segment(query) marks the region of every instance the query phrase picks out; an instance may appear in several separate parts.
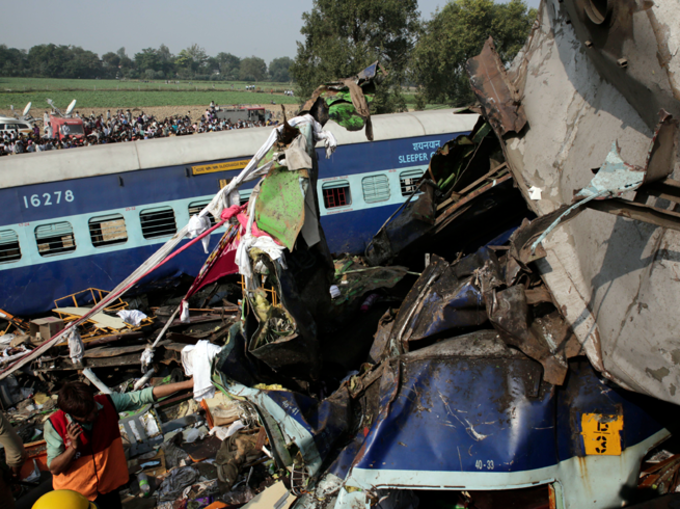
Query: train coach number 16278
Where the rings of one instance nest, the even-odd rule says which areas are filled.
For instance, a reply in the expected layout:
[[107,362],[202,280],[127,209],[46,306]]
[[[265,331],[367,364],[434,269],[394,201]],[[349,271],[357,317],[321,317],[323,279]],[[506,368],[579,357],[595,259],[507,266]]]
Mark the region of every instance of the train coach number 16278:
[[65,192],[59,191],[55,191],[51,193],[34,194],[30,196],[23,196],[24,205],[28,209],[30,205],[33,207],[48,206],[60,204],[63,200],[67,202],[73,202],[75,197],[71,190],[66,190]]

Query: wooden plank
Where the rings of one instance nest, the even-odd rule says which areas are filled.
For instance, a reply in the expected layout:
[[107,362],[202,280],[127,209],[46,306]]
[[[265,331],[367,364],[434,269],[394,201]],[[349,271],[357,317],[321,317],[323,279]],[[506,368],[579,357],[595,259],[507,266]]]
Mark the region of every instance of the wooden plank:
[[181,320],[177,319],[172,322],[170,326],[172,327],[185,326],[195,324],[205,323],[210,322],[217,321],[221,321],[222,317],[218,315],[202,315],[204,316],[190,317],[188,323],[182,322]]
[[112,347],[104,346],[85,351],[83,357],[86,358],[107,358],[134,352],[141,352],[146,348],[147,344],[138,344],[140,345],[135,345],[120,347]]
[[[93,322],[94,326],[98,328],[109,328],[119,330],[127,327],[127,325],[120,317],[114,317],[101,313],[96,313],[88,318],[88,320]],[[66,314],[81,317],[90,311],[90,308],[84,307],[64,307],[51,310],[58,314]]]
[[[122,340],[136,340],[143,337],[144,333],[137,331],[132,331],[132,332],[110,335],[95,336],[87,339],[83,339],[85,349],[110,343]],[[56,345],[57,346],[67,346],[69,342],[65,341]]]

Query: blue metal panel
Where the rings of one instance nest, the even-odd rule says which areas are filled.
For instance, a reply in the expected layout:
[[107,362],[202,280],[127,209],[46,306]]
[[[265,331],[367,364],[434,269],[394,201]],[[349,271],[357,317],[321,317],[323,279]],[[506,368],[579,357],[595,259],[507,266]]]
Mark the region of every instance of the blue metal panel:
[[381,416],[366,438],[364,453],[355,466],[362,468],[435,471],[476,471],[480,470],[507,471],[529,470],[555,464],[557,457],[554,438],[554,412],[550,390],[533,400],[525,396],[532,390],[526,386],[523,377],[532,360],[515,360],[507,364],[503,359],[445,358],[426,358],[422,360],[410,362],[404,367],[399,384],[399,393],[388,407],[381,401],[381,410],[388,408],[388,413]]
[[481,471],[516,472],[551,466],[575,456],[584,456],[580,426],[581,414],[624,415],[623,448],[634,447],[664,428],[643,406],[649,399],[610,385],[599,377],[587,361],[573,362],[567,383],[561,387],[551,387],[531,397],[532,388],[526,386],[526,373],[535,363],[527,359],[513,359],[424,356],[420,359],[402,362],[400,372],[386,373],[391,379],[383,380],[381,387],[380,414],[364,441],[360,435],[339,456],[330,471],[341,477],[348,473],[351,454],[355,454],[353,466],[366,469],[417,471],[477,472]]
[[366,246],[389,216],[399,207],[398,203],[386,206],[369,208],[356,211],[342,212],[335,214],[324,215],[320,219],[327,241],[331,253],[342,253],[363,254]]
[[436,148],[427,148],[413,147],[417,144],[431,142],[433,146],[443,146],[447,142],[462,132],[413,138],[380,141],[376,142],[339,146],[330,159],[326,160],[322,149],[317,149],[319,160],[320,178],[324,178],[356,174],[384,169],[395,169],[413,166],[417,164],[428,165],[431,156],[436,152]]

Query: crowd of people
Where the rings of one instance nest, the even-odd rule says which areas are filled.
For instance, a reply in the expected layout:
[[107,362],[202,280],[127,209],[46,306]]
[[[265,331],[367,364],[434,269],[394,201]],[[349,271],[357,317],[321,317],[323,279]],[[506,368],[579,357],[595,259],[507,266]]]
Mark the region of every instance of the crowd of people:
[[179,136],[200,133],[276,125],[279,123],[273,119],[254,121],[237,120],[233,121],[229,118],[218,118],[218,110],[213,101],[199,120],[192,121],[190,114],[174,116],[160,120],[143,112],[135,116],[129,109],[97,115],[93,112],[88,116],[75,113],[75,117],[83,120],[83,134],[64,135],[64,133],[55,133],[47,121],[42,133],[36,123],[31,133],[21,133],[15,130],[2,132],[0,140],[0,156],[71,148],[121,142],[126,142],[172,136]]

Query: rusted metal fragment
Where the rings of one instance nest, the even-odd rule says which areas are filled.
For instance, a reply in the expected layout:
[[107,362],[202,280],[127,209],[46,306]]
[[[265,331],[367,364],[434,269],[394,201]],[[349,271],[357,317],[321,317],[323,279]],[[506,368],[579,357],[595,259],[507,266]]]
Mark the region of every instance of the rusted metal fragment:
[[[375,335],[368,357],[369,362],[376,364],[380,362],[389,356],[390,348],[390,341],[391,334],[395,321],[394,311],[390,309],[381,317],[378,325],[378,329]],[[398,350],[394,353],[397,355],[404,353]]]
[[678,121],[673,118],[674,117],[662,108],[659,112],[659,122],[654,133],[647,158],[645,183],[649,183],[654,182],[669,176],[673,169],[676,158],[677,147]]
[[509,79],[504,65],[495,49],[493,40],[490,36],[486,42],[479,56],[470,59],[467,63],[467,70],[473,90],[481,104],[487,118],[498,135],[504,135],[508,132],[520,133],[526,123],[526,117],[520,101],[519,93]]
[[434,194],[436,187],[434,183],[428,180],[423,183],[421,187],[422,193],[414,203],[412,208],[413,218],[432,225],[435,223],[436,210],[435,209]]
[[560,385],[564,382],[568,368],[565,358],[555,349],[555,353],[551,352],[551,346],[547,342],[545,333],[538,335],[541,331],[540,323],[530,329],[529,322],[529,310],[523,287],[518,285],[499,292],[488,292],[485,296],[490,321],[499,332],[506,343],[518,348],[527,355],[543,364],[545,380],[554,385]]
[[680,213],[620,199],[613,199],[604,201],[592,201],[587,204],[588,208],[655,225],[660,227],[667,228],[680,232]]
[[440,231],[448,225],[455,216],[455,213],[479,196],[490,190],[498,185],[511,179],[511,174],[507,174],[493,181],[470,193],[455,203],[439,214],[435,223],[437,230],[435,231]]
[[550,293],[548,289],[543,285],[534,288],[526,289],[525,294],[528,305],[533,305],[544,302],[552,302],[552,298]]
[[636,202],[645,203],[647,196],[652,196],[664,199],[676,203],[680,203],[680,181],[669,179],[664,179],[664,180],[643,186],[638,192],[636,196]]

